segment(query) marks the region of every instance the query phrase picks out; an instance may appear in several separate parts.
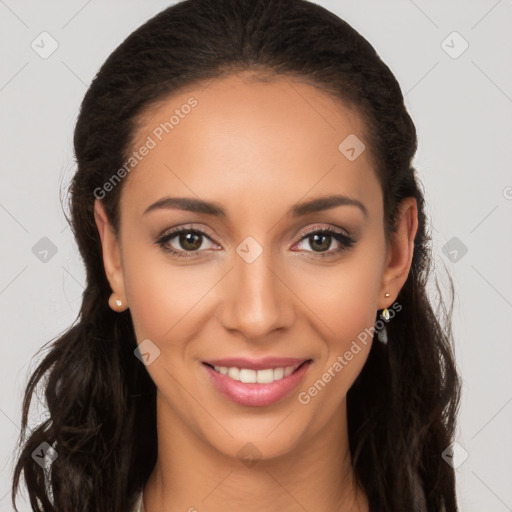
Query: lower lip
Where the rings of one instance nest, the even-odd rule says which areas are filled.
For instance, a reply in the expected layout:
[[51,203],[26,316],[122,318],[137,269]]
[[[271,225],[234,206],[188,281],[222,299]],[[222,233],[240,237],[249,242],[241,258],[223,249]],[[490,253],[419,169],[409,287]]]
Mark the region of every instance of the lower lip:
[[311,363],[310,361],[305,363],[293,373],[279,380],[268,384],[256,383],[244,383],[232,379],[226,375],[221,374],[206,364],[203,365],[218,390],[228,398],[239,405],[258,407],[271,405],[277,402],[293,391],[303,379],[307,372]]

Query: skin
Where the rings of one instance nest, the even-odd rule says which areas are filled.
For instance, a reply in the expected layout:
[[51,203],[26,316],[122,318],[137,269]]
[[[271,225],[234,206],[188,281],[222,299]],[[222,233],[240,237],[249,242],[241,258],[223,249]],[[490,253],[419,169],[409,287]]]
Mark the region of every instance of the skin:
[[[249,72],[229,76],[173,96],[146,114],[134,145],[137,149],[159,123],[193,96],[199,104],[133,169],[122,185],[119,238],[114,235],[99,199],[95,205],[95,217],[102,244],[105,269],[114,294],[129,306],[138,343],[148,337],[162,352],[146,369],[157,386],[158,462],[143,492],[146,511],[309,511],[368,511],[367,499],[354,482],[348,443],[346,393],[366,362],[372,339],[306,406],[298,401],[298,392],[306,391],[347,351],[360,332],[374,325],[376,312],[393,304],[410,271],[417,225],[417,205],[413,197],[401,203],[398,230],[388,245],[384,238],[382,192],[372,164],[363,126],[357,114],[320,89],[306,83],[280,78],[266,83],[252,80]],[[210,382],[200,361],[236,355],[258,358],[267,355],[300,357],[314,359],[304,380],[296,390],[279,402],[262,408],[237,405],[220,394]],[[206,233],[189,259],[173,257],[153,241],[172,227],[189,225]],[[298,202],[334,192],[362,201],[368,211],[367,217],[355,206],[340,206],[292,220],[285,213]],[[148,206],[166,196],[196,197],[221,203],[227,213],[226,219],[169,208],[143,213]],[[308,227],[347,229],[356,245],[342,252],[322,259],[320,253],[343,245],[334,238],[316,242],[303,234]],[[366,149],[354,162],[347,159],[337,147],[351,133],[366,144]],[[250,235],[262,246],[263,253],[250,264],[237,254],[236,247]],[[249,442],[257,448],[260,458],[252,467],[244,465],[236,453]],[[168,245],[186,252],[177,235]]]

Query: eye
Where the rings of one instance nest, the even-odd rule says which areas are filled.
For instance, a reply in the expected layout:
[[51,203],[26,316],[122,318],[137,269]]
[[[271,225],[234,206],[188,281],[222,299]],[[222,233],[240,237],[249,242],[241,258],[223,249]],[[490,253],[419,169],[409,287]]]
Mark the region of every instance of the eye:
[[[310,252],[316,253],[316,256],[321,257],[333,256],[349,249],[355,244],[355,241],[349,236],[340,230],[328,227],[329,228],[313,228],[307,231],[305,235],[301,239],[298,244],[299,245],[307,243],[313,249]],[[331,246],[334,240],[338,244],[337,248],[328,250]]]
[[204,247],[204,242],[208,241],[213,244],[212,240],[207,234],[200,230],[182,227],[171,230],[162,235],[154,242],[164,250],[178,257],[193,257],[193,254],[188,254],[208,249],[208,247]]

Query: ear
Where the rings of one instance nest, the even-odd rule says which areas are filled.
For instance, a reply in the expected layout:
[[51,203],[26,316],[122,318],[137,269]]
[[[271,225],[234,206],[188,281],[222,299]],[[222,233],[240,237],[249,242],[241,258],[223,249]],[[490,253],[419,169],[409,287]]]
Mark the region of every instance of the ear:
[[[382,297],[379,309],[389,307],[395,300],[400,290],[406,281],[411,267],[414,250],[414,241],[418,226],[418,216],[416,199],[412,197],[407,197],[399,205],[399,217],[397,230],[392,236],[388,246],[387,255],[382,278],[380,297]],[[389,298],[384,298],[386,292],[390,294]]]
[[119,242],[109,221],[102,203],[96,198],[94,206],[94,215],[99,234],[101,240],[104,266],[107,278],[110,284],[112,290],[126,305],[126,298],[123,271],[121,261],[121,256]]

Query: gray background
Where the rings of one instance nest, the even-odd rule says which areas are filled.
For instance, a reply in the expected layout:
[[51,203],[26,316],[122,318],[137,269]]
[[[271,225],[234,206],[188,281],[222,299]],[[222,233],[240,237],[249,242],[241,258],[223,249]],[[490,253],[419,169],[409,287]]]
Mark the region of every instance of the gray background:
[[[512,90],[512,0],[446,1],[406,0],[388,1],[317,1],[338,14],[366,37],[397,76],[418,131],[419,149],[414,162],[424,185],[431,219],[436,274],[445,289],[447,271],[453,276],[456,288],[454,323],[458,366],[465,382],[457,437],[457,487],[461,511],[512,511],[511,463],[512,385],[512,342],[511,216],[512,210],[511,134]],[[19,431],[22,392],[29,374],[40,359],[32,359],[39,347],[69,327],[78,313],[85,274],[59,201],[74,171],[72,136],[79,105],[90,81],[108,55],[133,30],[172,1],[28,1],[0,0],[0,139],[2,143],[0,182],[0,220],[1,232],[0,299],[2,334],[0,417],[0,510],[10,510],[10,479],[14,462],[13,451]],[[41,405],[32,407],[31,425],[46,416]],[[55,52],[43,59],[40,53],[51,49],[52,39],[59,45]],[[21,510],[30,510],[27,501],[20,500]]]

